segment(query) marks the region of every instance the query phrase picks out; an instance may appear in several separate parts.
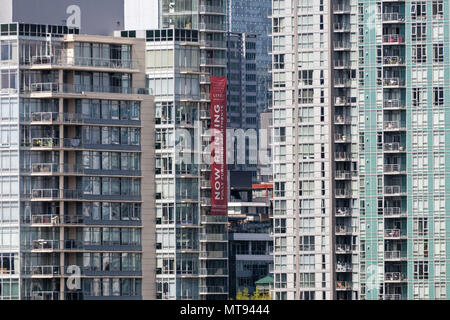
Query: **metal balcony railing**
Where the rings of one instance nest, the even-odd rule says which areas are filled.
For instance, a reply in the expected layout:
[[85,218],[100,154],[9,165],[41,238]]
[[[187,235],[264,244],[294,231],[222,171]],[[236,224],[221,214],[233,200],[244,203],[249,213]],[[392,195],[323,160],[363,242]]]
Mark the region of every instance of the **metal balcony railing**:
[[209,294],[207,293],[216,294],[225,294],[228,292],[226,287],[224,286],[200,286],[199,289],[200,294]]
[[352,288],[352,283],[349,281],[337,281],[336,284],[336,289],[341,290],[348,290]]
[[385,77],[383,80],[383,85],[386,86],[405,86],[405,79],[402,79],[398,77],[388,78]]
[[60,275],[61,273],[61,267],[58,265],[48,265],[44,266],[24,266],[23,269],[23,273],[27,275],[43,275],[47,276],[54,275]]
[[389,173],[399,173],[403,171],[402,165],[398,164],[385,164],[384,167],[384,172]]
[[383,106],[384,108],[399,109],[403,109],[406,107],[405,103],[404,103],[398,99],[388,99],[383,101]]
[[393,216],[406,215],[407,213],[402,208],[398,207],[385,207],[384,210],[384,215],[387,216]]
[[405,61],[403,57],[397,56],[385,56],[383,60],[383,63],[386,65],[401,65],[405,63]]
[[384,232],[385,238],[398,238],[406,236],[406,234],[400,229],[386,229]]
[[384,126],[383,126],[385,130],[393,130],[406,129],[405,125],[406,124],[398,120],[395,121],[384,121]]

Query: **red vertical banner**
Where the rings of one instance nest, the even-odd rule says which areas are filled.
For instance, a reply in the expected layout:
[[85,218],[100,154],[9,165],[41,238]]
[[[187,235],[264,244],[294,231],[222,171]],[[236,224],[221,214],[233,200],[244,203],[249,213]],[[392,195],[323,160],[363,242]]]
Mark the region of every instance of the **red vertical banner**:
[[211,104],[210,108],[211,124],[210,128],[212,137],[211,144],[211,161],[210,165],[211,173],[210,177],[211,187],[211,210],[210,215],[217,216],[222,216],[227,215],[227,175],[226,152],[226,137],[227,115],[226,77],[218,77],[210,76],[210,96]]

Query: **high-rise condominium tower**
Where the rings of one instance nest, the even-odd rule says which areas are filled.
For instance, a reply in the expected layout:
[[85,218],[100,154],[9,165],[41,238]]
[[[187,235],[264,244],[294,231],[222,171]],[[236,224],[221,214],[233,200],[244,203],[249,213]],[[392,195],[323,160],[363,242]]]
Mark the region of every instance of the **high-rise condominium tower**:
[[361,202],[361,260],[361,297],[365,299],[446,299],[450,297],[448,252],[449,248],[450,162],[448,150],[450,144],[449,125],[450,117],[449,96],[449,1],[359,1],[358,10],[360,15],[359,26],[360,95],[359,99],[360,121],[360,146]]
[[[146,39],[146,62],[147,84],[155,96],[156,144],[156,206],[157,218],[156,236],[157,292],[155,299],[226,299],[228,295],[228,267],[227,216],[211,216],[213,207],[211,183],[211,163],[204,158],[207,148],[211,141],[211,101],[210,90],[211,76],[225,77],[227,64],[226,57],[225,17],[226,9],[224,1],[218,0],[209,1],[203,0],[188,1],[170,0],[153,1],[153,9],[159,12],[159,29],[126,30],[121,33],[124,37],[140,37]],[[149,12],[140,12],[145,16]]]
[[275,298],[322,299],[447,299],[450,293],[447,274],[449,263],[447,255],[448,246],[449,160],[447,153],[449,138],[447,124],[450,114],[446,105],[449,94],[448,16],[449,1],[298,1],[293,9],[290,2],[273,0],[274,167],[275,189],[274,211],[275,257]]
[[153,282],[143,282],[142,277],[154,278],[154,244],[148,234],[154,234],[154,207],[152,201],[142,202],[143,199],[154,199],[153,187],[154,145],[151,140],[141,137],[153,135],[153,102],[145,88],[145,81],[143,53],[144,40],[78,35],[78,30],[60,26],[9,23],[0,25],[0,70],[0,103],[2,114],[0,128],[2,139],[1,154],[0,243],[0,299],[72,300],[77,299],[137,299],[154,294]]
[[274,222],[274,286],[272,294],[274,299],[299,299],[314,300],[359,298],[358,259],[358,180],[356,175],[358,155],[357,90],[357,0],[328,1],[302,0],[297,1],[273,0],[272,17],[273,134]]

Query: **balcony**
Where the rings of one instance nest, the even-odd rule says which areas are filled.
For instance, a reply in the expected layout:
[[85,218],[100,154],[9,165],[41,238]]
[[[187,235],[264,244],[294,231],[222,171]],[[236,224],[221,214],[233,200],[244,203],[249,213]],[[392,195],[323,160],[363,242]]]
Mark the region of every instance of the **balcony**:
[[349,189],[340,188],[336,188],[335,193],[336,198],[351,198],[352,196],[352,191]]
[[348,254],[353,252],[351,251],[355,251],[357,250],[357,246],[356,245],[344,244],[336,244],[336,254]]
[[385,217],[394,218],[398,218],[407,217],[407,212],[401,208],[399,207],[386,207],[383,209],[384,215]]
[[200,259],[228,259],[228,255],[227,252],[223,251],[209,251],[205,252],[201,252],[199,256]]
[[204,5],[200,5],[199,8],[200,14],[216,14],[225,15],[226,13],[226,7],[224,6],[205,5]]
[[32,174],[43,175],[50,175],[59,173],[59,164],[55,163],[33,163],[31,166],[31,172]]
[[398,164],[384,164],[384,173],[387,174],[402,174],[406,173],[406,172],[402,165]]
[[201,218],[201,223],[204,224],[226,224],[228,223],[228,219],[227,216],[218,216],[202,215]]
[[405,16],[398,13],[383,13],[382,15],[382,19],[383,23],[404,23],[405,21]]
[[226,268],[200,268],[199,270],[199,274],[202,276],[227,276],[228,274]]
[[404,87],[405,85],[405,80],[398,77],[386,78],[387,77],[383,78],[383,86],[386,87]]
[[352,209],[347,207],[337,207],[336,209],[335,216],[338,217],[348,217],[352,215]]
[[348,51],[352,49],[352,45],[350,41],[334,41],[334,50],[344,51]]
[[335,160],[338,161],[350,161],[352,157],[350,152],[335,152]]
[[353,172],[345,170],[337,170],[335,173],[335,179],[338,180],[351,180],[354,175]]
[[31,148],[36,149],[53,149],[58,148],[60,147],[59,142],[60,144],[60,139],[58,138],[48,138],[44,137],[42,138],[33,138],[31,142]]
[[383,59],[383,64],[386,66],[403,66],[405,65],[405,61],[403,57],[397,56],[385,56]]
[[100,93],[123,94],[142,94],[144,95],[149,94],[149,90],[142,88],[121,87],[115,86],[99,86],[62,83],[48,82],[46,83],[34,83],[29,87],[25,87],[21,89],[21,93],[26,94],[40,93],[49,94],[84,94],[85,92],[94,93]]
[[199,24],[199,30],[202,31],[226,31],[226,24],[219,23],[201,22]]
[[405,38],[401,35],[395,34],[392,34],[388,35],[384,35],[383,38],[383,44],[386,45],[404,44],[405,40]]
[[342,96],[344,97],[335,97],[335,106],[345,106],[350,104],[351,103],[350,99],[346,98],[348,97]]
[[336,284],[336,290],[351,290],[352,288],[352,283],[349,281],[337,281]]
[[67,56],[68,52],[63,50],[59,54],[55,55],[46,55],[36,56],[32,57],[30,65],[32,68],[44,66],[44,67],[48,68],[52,66],[65,67],[87,67],[91,68],[112,69],[124,69],[128,71],[132,69],[134,70],[139,69],[139,65],[137,61],[133,60],[123,59],[108,59],[104,58],[82,57],[75,57]]
[[400,294],[387,294],[383,295],[383,300],[402,300],[402,295]]
[[351,28],[351,25],[348,23],[334,23],[333,26],[333,30],[336,32],[350,32]]
[[394,121],[384,121],[384,123],[383,127],[385,131],[405,131],[406,129],[406,125],[405,123],[398,120]]
[[29,217],[25,218],[22,220],[24,224],[36,225],[43,226],[56,226],[60,224],[60,222],[59,215],[53,214],[35,214],[37,215],[32,215]]
[[407,275],[401,272],[386,272],[385,275],[384,280],[385,278],[385,282],[394,282],[394,283],[407,281]]
[[220,241],[220,242],[229,240],[228,239],[228,237],[227,233],[220,234],[216,234],[215,234],[206,233],[200,234],[199,239],[200,237],[200,241]]
[[384,255],[385,260],[391,260],[398,261],[405,260],[407,259],[407,255],[406,252],[400,251],[386,251],[385,250]]
[[82,241],[74,240],[53,240],[39,239],[37,240],[32,240],[24,245],[26,249],[36,251],[51,251],[72,250],[81,250],[85,247]]
[[201,57],[200,60],[200,65],[215,66],[225,67],[227,64],[227,59],[225,58],[215,58],[205,57]]
[[383,108],[386,109],[391,110],[405,109],[406,107],[405,103],[397,99],[392,99],[388,100],[384,100],[383,103]]
[[209,180],[202,180],[200,184],[200,187],[203,189],[211,189],[211,184]]
[[336,78],[334,81],[334,86],[337,87],[341,87],[339,88],[346,87],[351,87],[352,85],[352,80],[347,78]]
[[398,196],[406,194],[406,190],[405,187],[398,185],[394,185],[390,186],[385,186],[384,188],[384,192],[385,196],[387,195],[394,196]]
[[336,60],[335,59],[334,64],[335,69],[347,69],[351,67],[351,62],[348,60]]
[[336,14],[348,14],[351,12],[351,8],[350,5],[342,3],[335,3],[333,6],[333,13]]
[[385,238],[396,239],[406,238],[406,233],[400,229],[388,229],[384,230],[384,236]]
[[199,293],[202,294],[221,294],[223,295],[228,294],[228,291],[226,287],[224,286],[200,286],[199,289]]
[[336,231],[336,235],[347,235],[356,232],[356,227],[347,226],[341,225],[337,225],[335,229]]
[[347,124],[347,125],[351,124],[351,117],[347,115],[336,115],[335,118],[335,124]]
[[400,152],[406,152],[406,148],[404,144],[398,142],[394,142],[392,143],[384,143],[383,148],[384,151],[387,152],[393,153]]
[[61,269],[59,265],[48,265],[44,266],[24,266],[23,268],[23,272],[25,275],[36,276],[47,276],[45,277],[57,276],[61,275]]
[[352,268],[351,263],[347,262],[339,262],[339,260],[336,264],[336,272],[343,272],[341,273],[351,272],[352,270]]
[[39,125],[46,124],[56,124],[60,123],[60,120],[59,113],[51,112],[32,112],[29,120],[30,124],[35,124]]
[[351,143],[350,135],[338,133],[335,133],[335,143]]

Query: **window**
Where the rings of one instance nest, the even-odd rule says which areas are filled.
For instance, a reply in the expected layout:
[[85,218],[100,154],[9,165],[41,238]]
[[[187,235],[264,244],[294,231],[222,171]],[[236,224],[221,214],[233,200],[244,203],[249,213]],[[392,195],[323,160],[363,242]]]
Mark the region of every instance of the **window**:
[[429,270],[428,261],[415,261],[414,264],[414,279],[417,280],[428,280],[429,276]]
[[443,62],[444,60],[444,51],[443,44],[433,44],[433,62]]
[[433,105],[435,106],[439,106],[444,105],[444,91],[443,87],[437,87],[433,88]]
[[426,45],[414,45],[412,48],[412,58],[413,62],[420,63],[425,63],[427,59],[426,54]]
[[441,19],[443,16],[444,11],[443,0],[433,0],[432,7],[432,14],[434,19]]

